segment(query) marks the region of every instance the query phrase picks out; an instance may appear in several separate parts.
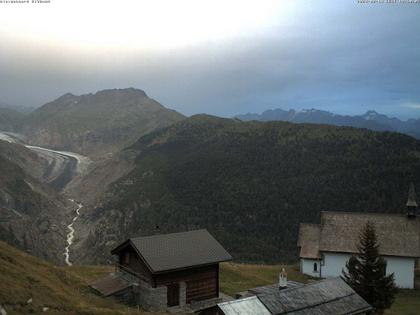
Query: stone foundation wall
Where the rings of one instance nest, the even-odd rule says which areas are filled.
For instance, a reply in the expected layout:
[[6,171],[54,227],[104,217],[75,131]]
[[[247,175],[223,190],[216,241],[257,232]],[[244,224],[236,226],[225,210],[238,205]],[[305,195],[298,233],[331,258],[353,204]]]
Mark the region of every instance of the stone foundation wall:
[[184,307],[186,304],[186,282],[180,282],[180,295],[179,300],[180,304],[179,305],[180,307]]
[[140,281],[138,288],[139,298],[139,303],[143,308],[153,310],[163,310],[167,308],[167,286],[162,286],[154,288],[145,282]]
[[139,296],[137,293],[137,286],[133,285],[133,286],[128,288],[113,295],[113,297],[117,302],[125,304],[131,306],[135,306],[139,305]]
[[[148,283],[131,274],[121,270],[119,273],[121,277],[126,281],[132,284],[132,287],[126,292],[121,292],[118,298],[123,302],[129,305],[138,305],[145,309],[154,310],[167,310],[167,286],[161,286],[154,288]],[[181,308],[188,306],[186,303],[186,291],[187,287],[186,282],[179,282],[180,287],[179,306]]]

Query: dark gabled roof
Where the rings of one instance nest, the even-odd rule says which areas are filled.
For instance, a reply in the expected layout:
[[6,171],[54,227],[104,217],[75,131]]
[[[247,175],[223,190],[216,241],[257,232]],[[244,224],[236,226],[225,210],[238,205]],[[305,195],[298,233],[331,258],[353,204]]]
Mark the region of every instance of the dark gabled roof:
[[289,289],[271,294],[261,295],[257,296],[260,300],[273,315],[289,314],[298,315],[307,315],[311,314],[324,315],[360,314],[372,309],[371,306],[358,295],[340,278],[331,278],[293,289]]
[[166,234],[132,238],[115,248],[111,253],[116,254],[128,243],[135,249],[152,273],[158,273],[197,266],[222,262],[232,260],[231,256],[206,229],[178,233]]

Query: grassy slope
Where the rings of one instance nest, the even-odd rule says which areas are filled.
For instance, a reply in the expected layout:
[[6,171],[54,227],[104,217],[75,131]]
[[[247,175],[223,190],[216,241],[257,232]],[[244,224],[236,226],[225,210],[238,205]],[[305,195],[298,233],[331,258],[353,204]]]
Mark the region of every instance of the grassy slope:
[[[263,265],[235,264],[226,263],[221,265],[221,290],[225,293],[231,295],[244,290],[258,286],[274,283],[278,281],[278,274],[282,267],[285,267],[288,273],[288,279],[298,281],[305,282],[309,279],[299,273],[297,266]],[[391,309],[387,310],[386,315],[415,315],[419,314],[420,306],[420,290],[401,290],[398,294],[394,303]]]
[[[152,314],[131,310],[108,299],[104,299],[97,296],[90,291],[86,284],[90,281],[110,272],[110,267],[58,267],[22,252],[0,241],[0,302],[9,314],[25,314],[29,313],[36,314],[40,313],[45,314],[140,314]],[[42,307],[49,307],[48,312],[42,312]],[[32,297],[32,304],[25,303]]]
[[[107,274],[113,270],[111,267],[95,266],[58,267],[20,251],[0,241],[0,304],[7,310],[8,314],[78,314],[119,314],[123,315],[138,314],[153,314],[130,309],[111,300],[101,298],[94,294],[88,289],[87,284],[91,281]],[[309,279],[298,272],[298,266],[264,265],[259,265],[224,263],[221,267],[220,281],[221,291],[230,295],[258,286],[275,283],[282,267],[286,268],[290,280],[305,282]],[[416,315],[420,307],[420,291],[405,290],[399,293],[393,307],[385,314],[390,315]],[[48,312],[42,312],[42,307],[49,307]],[[29,298],[33,300],[32,304],[26,304]]]
[[288,279],[291,280],[305,283],[309,280],[307,276],[300,274],[298,266],[284,265],[268,265],[246,264],[222,263],[220,271],[220,285],[221,291],[234,297],[235,293],[259,286],[276,283],[278,280],[278,276],[283,267],[285,268],[288,274]]

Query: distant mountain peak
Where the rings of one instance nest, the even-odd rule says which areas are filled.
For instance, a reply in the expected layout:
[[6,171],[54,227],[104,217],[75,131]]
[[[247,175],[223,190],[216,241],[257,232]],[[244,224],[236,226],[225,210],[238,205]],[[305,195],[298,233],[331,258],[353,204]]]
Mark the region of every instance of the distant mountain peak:
[[367,120],[373,120],[379,116],[383,116],[381,115],[377,112],[374,110],[369,110],[363,115],[362,116],[363,118]]
[[75,98],[79,97],[94,96],[98,96],[119,95],[123,94],[130,95],[134,95],[144,97],[148,97],[144,90],[139,89],[131,87],[127,88],[116,89],[110,89],[98,90],[97,92],[93,94],[91,93],[79,95],[71,94],[73,93],[68,92],[59,97],[57,100],[62,100]]
[[68,92],[64,94],[60,97],[58,98],[60,99],[71,98],[75,97],[75,95],[69,92]]
[[118,88],[112,89],[106,89],[97,91],[95,94],[96,95],[107,94],[105,95],[116,94],[134,94],[139,96],[148,97],[144,90],[138,89],[139,88],[128,87],[130,88],[126,88],[116,89]]
[[243,115],[238,115],[234,117],[244,121],[254,120],[267,121],[286,121],[296,123],[302,123],[325,124],[340,126],[347,126],[359,128],[365,128],[377,131],[398,131],[420,139],[420,119],[410,119],[406,121],[401,121],[399,118],[389,117],[374,110],[368,110],[365,114],[352,116],[335,114],[327,111],[312,108],[310,109],[303,109],[300,111],[277,109],[273,109],[267,110],[260,114],[250,113]]
[[314,108],[310,108],[312,109],[302,109],[301,112],[303,112],[310,113],[320,111]]

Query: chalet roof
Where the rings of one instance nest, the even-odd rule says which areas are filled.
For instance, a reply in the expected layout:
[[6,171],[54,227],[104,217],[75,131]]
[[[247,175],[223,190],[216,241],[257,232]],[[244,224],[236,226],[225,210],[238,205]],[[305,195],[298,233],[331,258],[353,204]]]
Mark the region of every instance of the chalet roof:
[[[321,217],[319,245],[319,251],[343,252],[348,253],[357,253],[357,246],[361,230],[365,224],[369,221],[374,224],[380,248],[380,255],[408,257],[420,257],[420,217],[410,218],[405,215],[395,214],[362,213],[346,212],[322,212]],[[300,241],[305,244],[304,240]]]
[[330,278],[322,281],[312,283],[298,288],[279,291],[277,293],[257,296],[260,300],[270,312],[271,314],[276,315],[284,314],[303,315],[315,314],[320,315],[333,315],[356,314],[360,314],[372,309],[371,306],[364,300],[340,278]]
[[299,231],[298,244],[300,248],[300,258],[320,259],[320,252],[357,253],[357,245],[359,241],[359,237],[362,227],[369,221],[375,225],[378,240],[380,244],[380,254],[386,256],[415,257],[420,257],[420,217],[410,218],[405,215],[401,214],[366,213],[344,212],[321,212],[321,225],[301,223]]
[[239,315],[237,314],[246,315],[272,315],[256,296],[251,297],[243,298],[244,299],[235,300],[218,304],[218,307],[222,310],[223,314],[228,315]]
[[319,251],[320,233],[320,225],[316,224],[310,224],[304,223],[300,225],[298,240],[298,245],[301,249],[300,250],[300,257],[302,258],[319,259],[320,257]]
[[128,288],[132,285],[117,274],[113,273],[112,273],[103,278],[96,280],[88,285],[105,297],[110,296],[123,290]]
[[114,249],[111,253],[116,254],[122,249],[124,244],[128,242],[137,252],[144,261],[152,273],[158,273],[173,270],[182,269],[195,266],[211,264],[231,260],[231,256],[206,229],[192,231],[133,238],[132,238]]
[[[258,295],[276,293],[279,291],[279,285],[277,284],[272,284],[270,285],[262,286],[253,288],[248,290],[249,293],[254,295]],[[285,290],[292,289],[304,286],[304,284],[302,283],[288,280],[287,283],[287,288],[282,290]]]

